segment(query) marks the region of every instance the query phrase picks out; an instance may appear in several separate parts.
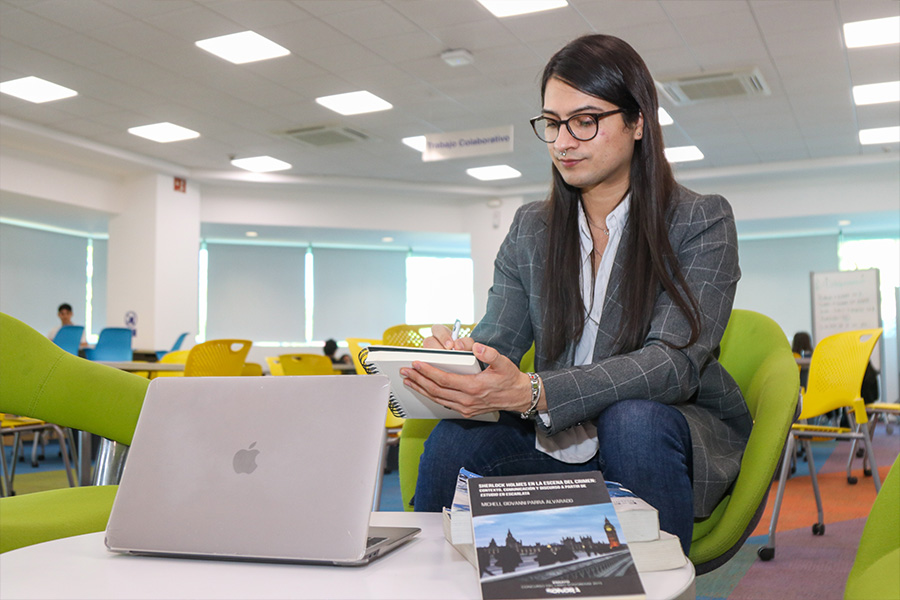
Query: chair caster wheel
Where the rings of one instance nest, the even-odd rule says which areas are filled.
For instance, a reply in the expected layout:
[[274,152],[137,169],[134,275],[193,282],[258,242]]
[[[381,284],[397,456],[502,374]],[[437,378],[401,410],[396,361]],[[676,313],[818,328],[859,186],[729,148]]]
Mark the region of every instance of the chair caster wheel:
[[872,475],[872,470],[870,469],[864,469],[863,474],[864,472],[864,476],[869,477]]
[[759,558],[763,561],[767,561],[771,560],[774,556],[775,552],[774,548],[767,547],[763,546],[765,547],[760,547],[757,551]]
[[821,536],[824,535],[825,529],[825,524],[819,523],[817,523],[812,526],[812,531],[813,535]]
[[847,479],[848,483],[852,485],[854,485],[858,482],[858,478],[854,476],[848,476]]

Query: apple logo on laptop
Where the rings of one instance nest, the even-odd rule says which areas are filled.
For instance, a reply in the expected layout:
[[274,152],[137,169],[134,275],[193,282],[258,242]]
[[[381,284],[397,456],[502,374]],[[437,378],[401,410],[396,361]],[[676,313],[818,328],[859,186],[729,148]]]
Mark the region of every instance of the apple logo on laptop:
[[256,457],[260,451],[254,448],[257,442],[253,442],[247,449],[238,450],[233,457],[233,468],[235,472],[239,474],[243,473],[250,474],[257,468]]

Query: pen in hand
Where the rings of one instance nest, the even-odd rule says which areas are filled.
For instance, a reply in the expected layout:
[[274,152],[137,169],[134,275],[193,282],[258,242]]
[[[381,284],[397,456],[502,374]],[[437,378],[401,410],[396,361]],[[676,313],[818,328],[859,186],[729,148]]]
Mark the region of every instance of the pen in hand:
[[450,339],[454,341],[458,339],[461,328],[461,322],[458,318],[454,324],[452,330]]

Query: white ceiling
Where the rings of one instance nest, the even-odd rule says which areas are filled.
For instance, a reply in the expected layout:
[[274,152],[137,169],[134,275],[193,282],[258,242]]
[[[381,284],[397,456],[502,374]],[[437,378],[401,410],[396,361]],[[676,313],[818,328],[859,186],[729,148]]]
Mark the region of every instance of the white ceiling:
[[[268,154],[294,165],[287,174],[298,177],[379,179],[408,184],[485,187],[465,174],[466,168],[506,162],[524,174],[506,185],[544,186],[550,169],[545,146],[533,136],[527,120],[539,112],[538,75],[551,54],[578,34],[600,32],[620,36],[636,47],[657,79],[757,66],[771,90],[771,95],[710,101],[679,107],[660,99],[676,123],[664,129],[667,146],[697,145],[706,156],[702,161],[680,164],[679,172],[800,160],[898,152],[898,147],[860,146],[856,132],[861,128],[896,126],[900,120],[897,103],[855,107],[850,86],[900,79],[900,51],[896,45],[848,50],[842,44],[842,23],[900,14],[900,2],[893,0],[570,0],[567,8],[498,20],[474,0],[215,0],[0,0],[0,82],[33,74],[78,91],[78,97],[38,105],[0,94],[0,117],[18,125],[35,126],[214,177],[235,171],[228,158]],[[400,143],[402,137],[513,124],[516,149],[510,154],[424,163],[418,153]],[[291,50],[288,57],[236,66],[196,48],[194,41],[250,29]],[[391,111],[343,117],[315,103],[315,97],[365,89],[394,104]],[[316,148],[284,138],[283,131],[321,125],[351,127],[370,136],[366,141]],[[129,134],[127,128],[166,120],[202,133],[199,139],[161,145]],[[439,59],[442,51],[461,48],[473,53],[474,65],[452,68]],[[3,145],[23,145],[27,136],[13,135],[6,125],[0,129]]]

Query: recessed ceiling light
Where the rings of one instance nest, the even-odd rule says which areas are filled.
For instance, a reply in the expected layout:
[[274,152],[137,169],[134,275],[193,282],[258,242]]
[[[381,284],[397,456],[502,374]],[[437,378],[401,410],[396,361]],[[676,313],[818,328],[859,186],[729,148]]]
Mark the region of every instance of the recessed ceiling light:
[[854,101],[857,105],[866,105],[900,101],[900,81],[888,82],[864,85],[853,86],[852,90]]
[[161,143],[166,143],[196,138],[200,136],[198,132],[167,122],[159,123],[129,128],[128,132],[137,136]]
[[889,17],[877,19],[845,23],[843,27],[845,43],[847,48],[855,48],[900,43],[900,17]]
[[839,226],[843,227],[851,225],[851,221],[849,220],[840,220],[838,223]]
[[665,148],[664,152],[667,160],[674,163],[681,162],[689,162],[691,161],[702,160],[704,156],[697,146],[682,146],[676,147]]
[[316,102],[321,105],[342,115],[350,115],[374,112],[391,109],[392,105],[384,100],[367,91],[359,91],[327,96],[316,98]]
[[515,178],[520,177],[521,173],[515,169],[507,165],[496,165],[484,167],[472,168],[466,170],[467,174],[477,179],[484,181],[488,181]]
[[481,4],[495,16],[499,18],[544,11],[563,7],[568,4],[566,0],[477,0]]
[[390,243],[394,241],[394,238],[389,236],[386,236],[382,238],[381,241],[385,243]]
[[420,136],[415,136],[403,138],[401,141],[406,145],[420,152],[424,152],[426,148],[426,139],[424,135]]
[[472,64],[474,62],[474,58],[468,50],[464,49],[454,49],[445,51],[441,55],[441,59],[448,65],[452,67],[464,66]]
[[0,92],[17,97],[21,99],[35,103],[42,103],[61,99],[76,96],[77,92],[68,88],[34,76],[30,76],[0,83]]
[[893,127],[888,127],[865,129],[859,130],[859,140],[862,145],[870,145],[900,142],[900,127],[895,126]]
[[253,238],[258,237],[258,232],[254,231],[247,231],[246,233],[245,231],[245,236],[248,237]]
[[220,36],[198,41],[194,43],[202,49],[235,64],[241,64],[274,58],[291,54],[287,49],[252,31],[245,31],[237,33]]
[[659,106],[658,111],[658,116],[659,122],[661,126],[665,126],[673,124],[674,122],[673,118],[669,115],[665,109]]
[[260,173],[290,169],[292,165],[288,163],[269,156],[258,156],[231,160],[231,164],[236,167],[250,171]]

